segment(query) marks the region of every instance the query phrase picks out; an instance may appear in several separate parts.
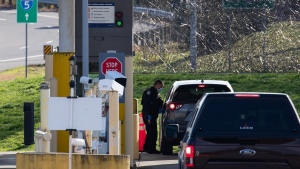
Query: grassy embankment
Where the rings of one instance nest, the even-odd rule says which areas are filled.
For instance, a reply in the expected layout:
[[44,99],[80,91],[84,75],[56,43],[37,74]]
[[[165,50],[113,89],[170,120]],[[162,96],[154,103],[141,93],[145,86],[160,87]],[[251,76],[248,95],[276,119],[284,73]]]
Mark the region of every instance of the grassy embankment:
[[[40,123],[40,109],[39,105],[40,101],[40,84],[44,79],[44,71],[43,67],[30,67],[28,80],[24,78],[24,72],[21,68],[0,73],[0,90],[1,94],[0,99],[0,151],[23,151],[34,150],[34,146],[23,146],[23,102],[34,102],[35,106],[35,127],[38,128]],[[228,80],[236,91],[253,91],[276,92],[281,92],[289,94],[297,109],[300,110],[300,91],[298,87],[300,86],[300,74],[294,73],[290,73],[286,74],[166,74],[157,75],[143,74],[134,74],[134,97],[140,99],[142,91],[153,83],[154,79],[162,79],[165,83],[165,88],[161,94],[164,99],[167,94],[168,89],[175,80],[186,79],[215,79]],[[141,108],[139,105],[139,111]]]
[[[40,116],[40,83],[44,81],[44,66],[36,66],[34,67],[29,67],[28,79],[25,79],[24,67],[6,71],[0,73],[0,151],[30,151],[34,150],[34,145],[28,146],[23,146],[23,102],[34,102],[35,108],[35,128],[39,128]],[[289,94],[297,109],[300,110],[300,74],[296,73],[242,74],[201,74],[197,73],[175,74],[152,74],[134,74],[134,98],[140,99],[142,91],[151,85],[157,79],[161,79],[165,82],[165,86],[161,96],[165,98],[171,85],[175,80],[190,79],[217,79],[230,81],[235,91],[249,91],[272,92],[280,92]],[[268,52],[274,58],[285,59],[277,63],[276,67],[281,68],[281,63],[287,63],[287,58],[294,59],[300,57],[297,49],[299,40],[299,23],[296,23],[292,26],[286,27],[279,33],[289,39],[288,41],[276,40],[275,38],[279,36],[276,29],[287,23],[280,23],[277,25],[271,25],[265,34],[269,39],[273,37],[274,43]],[[166,53],[159,57],[154,55],[145,57],[145,54],[138,54],[134,58],[134,68],[135,72],[143,72],[147,73],[147,67],[143,61],[147,61],[147,63],[151,63],[151,69],[155,69],[160,73],[160,69],[167,66],[171,69],[178,67],[184,68],[189,72],[188,62],[183,62],[183,57],[189,54],[183,53],[177,55],[168,50]],[[225,51],[221,51],[216,54],[198,58],[197,62],[201,68],[207,70],[207,72],[216,72],[222,68],[226,73],[224,54]],[[241,57],[234,60],[247,60],[244,54],[251,53],[250,58],[256,58],[255,61],[257,60],[258,51],[252,50],[248,52],[239,53],[239,49],[245,49],[251,38],[252,43],[260,44],[260,40],[256,42],[253,38],[263,39],[260,32],[245,38],[233,45],[232,54]],[[237,69],[243,67],[237,65],[244,62],[233,62],[233,66]],[[261,67],[258,61],[256,66]],[[253,62],[254,66],[257,63]],[[139,105],[139,110],[142,108]],[[234,72],[240,72],[239,70]]]

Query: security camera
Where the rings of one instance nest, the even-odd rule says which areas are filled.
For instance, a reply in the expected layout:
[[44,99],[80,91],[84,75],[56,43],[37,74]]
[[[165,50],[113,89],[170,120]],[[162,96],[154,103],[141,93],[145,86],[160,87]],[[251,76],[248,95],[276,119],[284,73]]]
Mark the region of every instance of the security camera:
[[90,78],[85,76],[81,76],[80,81],[80,83],[88,85],[93,84],[93,79]]
[[90,78],[85,76],[81,76],[80,81],[81,84],[84,84],[84,89],[89,89],[89,86],[93,84],[94,83],[93,79]]
[[102,79],[100,80],[99,81],[98,85],[98,89],[101,93],[102,92],[117,91],[120,97],[121,96],[123,95],[124,87],[125,86],[123,86],[114,80],[108,79]]
[[114,80],[120,84],[124,87],[126,87],[126,83],[127,79],[124,75],[116,71],[106,71],[105,79],[109,79]]

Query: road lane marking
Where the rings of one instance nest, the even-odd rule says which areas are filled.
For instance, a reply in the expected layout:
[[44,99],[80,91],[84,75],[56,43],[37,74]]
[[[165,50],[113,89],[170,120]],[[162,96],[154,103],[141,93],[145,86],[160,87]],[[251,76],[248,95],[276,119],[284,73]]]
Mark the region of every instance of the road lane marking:
[[15,158],[0,158],[0,160],[13,160],[17,158]]
[[178,160],[156,160],[155,162],[151,161],[136,161],[136,165],[139,167],[149,166],[162,165],[177,164],[178,164]]
[[[19,49],[25,49],[26,47],[25,45],[24,47],[20,47]],[[27,46],[28,49],[30,46]]]
[[2,18],[0,18],[1,21],[6,21],[6,19]]
[[16,13],[16,11],[0,11],[0,12],[7,13]]
[[56,16],[51,16],[38,14],[38,16],[42,17],[53,18],[57,18],[58,19],[60,17]]
[[48,44],[54,42],[52,41],[47,41],[49,42],[45,42]]
[[16,165],[2,165],[4,166],[0,166],[0,169],[15,169],[16,167]]
[[[0,63],[13,61],[25,59],[25,57],[20,57],[22,58],[17,58],[4,60],[0,60]],[[28,59],[33,58],[40,57],[44,55],[35,55],[33,56],[29,56],[27,57]]]

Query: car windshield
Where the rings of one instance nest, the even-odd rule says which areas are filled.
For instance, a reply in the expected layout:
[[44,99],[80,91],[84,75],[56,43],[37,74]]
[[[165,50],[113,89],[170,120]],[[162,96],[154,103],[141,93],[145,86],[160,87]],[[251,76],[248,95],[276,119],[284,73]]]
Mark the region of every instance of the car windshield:
[[195,84],[191,85],[183,85],[178,87],[175,92],[173,98],[174,101],[189,101],[196,102],[201,98],[204,93],[213,92],[230,92],[230,89],[225,85],[221,85],[203,84]]
[[299,128],[299,123],[292,107],[287,99],[278,98],[276,99],[262,99],[264,98],[256,99],[247,98],[239,99],[230,99],[212,99],[208,100],[201,111],[201,117],[197,125],[199,129],[200,127],[202,133],[220,133],[220,135],[224,134],[233,133],[231,134],[237,133],[247,135],[251,133],[276,134],[290,133],[295,132],[295,130]]

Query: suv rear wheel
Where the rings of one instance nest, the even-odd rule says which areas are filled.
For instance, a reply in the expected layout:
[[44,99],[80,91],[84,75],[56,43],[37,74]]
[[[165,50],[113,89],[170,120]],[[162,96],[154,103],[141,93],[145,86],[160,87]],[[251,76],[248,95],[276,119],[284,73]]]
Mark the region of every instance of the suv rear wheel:
[[168,143],[165,139],[166,138],[162,137],[161,145],[160,149],[162,154],[165,155],[172,155],[173,153],[173,148],[172,144]]

